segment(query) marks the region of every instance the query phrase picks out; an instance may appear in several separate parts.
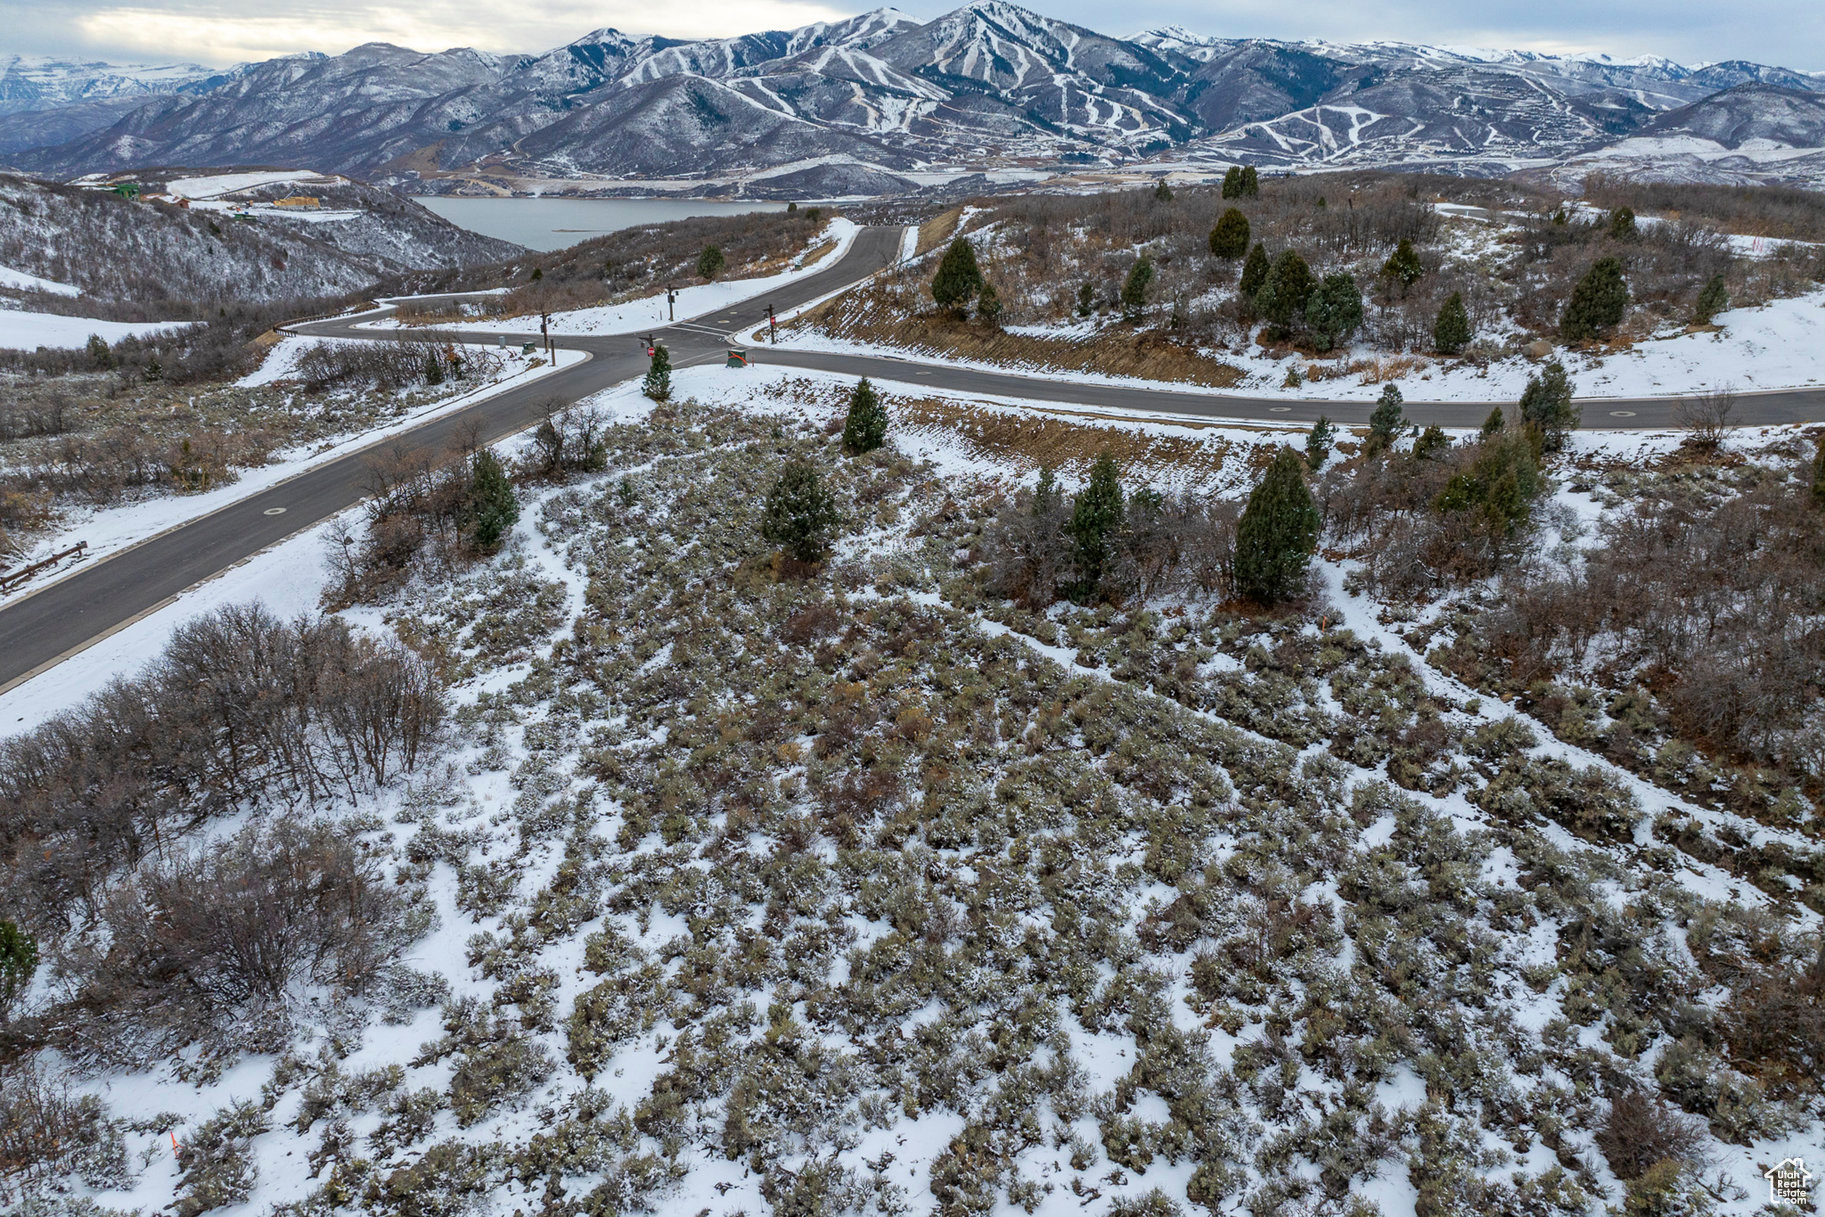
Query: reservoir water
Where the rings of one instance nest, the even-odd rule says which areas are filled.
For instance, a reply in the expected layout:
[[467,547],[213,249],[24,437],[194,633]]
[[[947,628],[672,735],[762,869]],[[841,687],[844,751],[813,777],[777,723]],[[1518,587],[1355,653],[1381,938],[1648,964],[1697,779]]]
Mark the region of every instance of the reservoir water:
[[501,198],[462,198],[422,196],[414,200],[457,226],[483,235],[511,241],[534,250],[549,252],[630,227],[687,218],[785,210],[786,203],[751,200],[665,199],[588,199],[525,197]]

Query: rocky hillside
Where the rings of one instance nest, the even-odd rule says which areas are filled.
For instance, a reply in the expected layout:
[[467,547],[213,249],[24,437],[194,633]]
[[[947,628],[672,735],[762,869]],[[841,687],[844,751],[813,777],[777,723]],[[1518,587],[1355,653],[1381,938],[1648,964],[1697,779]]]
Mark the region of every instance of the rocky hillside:
[[944,175],[999,166],[1220,166],[1239,159],[1270,167],[1415,165],[1484,174],[1565,161],[1643,132],[1660,117],[1743,85],[1815,91],[1818,76],[1735,60],[1693,69],[1665,60],[1468,52],[1390,43],[1347,45],[1207,38],[1176,28],[1116,39],[997,0],[978,0],[924,24],[889,9],[792,30],[686,43],[602,29],[541,55],[500,56],[462,49],[430,54],[374,43],[335,57],[295,57],[254,64],[129,103],[85,101],[0,125],[0,154],[37,171],[65,175],[151,163],[228,164],[279,158],[428,190],[513,189],[531,179],[714,178],[698,187],[778,195],[891,192]]
[[[168,315],[223,300],[262,301],[327,297],[365,289],[384,276],[410,270],[472,265],[511,257],[519,247],[464,231],[405,198],[346,179],[280,171],[213,176],[154,175],[137,179],[148,192],[165,197],[131,202],[94,183],[67,186],[0,174],[0,267],[79,289],[81,297],[31,292],[30,307],[47,311],[90,310],[98,303],[140,307]],[[300,194],[319,198],[320,209],[293,213],[270,206],[273,199]]]

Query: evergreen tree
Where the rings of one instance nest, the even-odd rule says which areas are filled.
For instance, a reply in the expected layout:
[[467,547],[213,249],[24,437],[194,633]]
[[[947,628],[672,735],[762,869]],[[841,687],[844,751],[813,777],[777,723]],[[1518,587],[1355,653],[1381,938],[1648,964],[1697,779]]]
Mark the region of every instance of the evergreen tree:
[[1710,325],[1717,314],[1729,308],[1729,296],[1724,277],[1720,273],[1712,277],[1698,295],[1694,310],[1693,320],[1696,325]]
[[1573,389],[1563,365],[1556,359],[1545,364],[1538,375],[1531,377],[1518,405],[1522,422],[1537,434],[1543,451],[1552,451],[1562,447],[1567,433],[1580,425],[1580,411],[1573,405]]
[[1403,407],[1404,398],[1398,387],[1391,383],[1384,386],[1370,420],[1370,450],[1378,451],[1388,446],[1405,426]]
[[1090,317],[1094,309],[1094,287],[1090,282],[1080,284],[1077,295],[1077,316],[1082,317]]
[[1453,477],[1435,499],[1433,507],[1440,512],[1477,512],[1488,535],[1499,541],[1514,536],[1530,519],[1532,504],[1544,488],[1533,451],[1525,436],[1496,436],[1483,442],[1481,452],[1468,470]]
[[1150,257],[1144,252],[1132,266],[1121,291],[1121,301],[1124,319],[1130,322],[1139,321],[1144,313],[1147,292],[1154,277],[1154,267]]
[[519,506],[511,483],[498,459],[487,449],[475,453],[471,461],[470,482],[466,493],[461,523],[463,532],[471,548],[480,552],[492,552],[519,517]]
[[1302,461],[1290,448],[1282,448],[1249,498],[1237,527],[1234,572],[1237,593],[1268,607],[1298,595],[1303,588],[1307,566],[1316,546],[1319,516],[1303,477]]
[[985,279],[977,303],[977,316],[992,326],[998,326],[1003,307],[1001,300],[993,284]]
[[1306,325],[1318,350],[1324,352],[1346,343],[1364,321],[1364,308],[1361,294],[1353,275],[1346,271],[1339,271],[1326,276],[1312,292],[1305,305],[1304,312]]
[[1430,425],[1420,435],[1415,442],[1413,451],[1416,458],[1429,459],[1450,447],[1450,441],[1441,428],[1436,425]]
[[1242,171],[1240,166],[1231,165],[1226,172],[1221,186],[1221,197],[1226,200],[1243,197],[1242,186]]
[[852,392],[842,438],[844,447],[852,453],[865,453],[881,447],[884,441],[888,425],[887,413],[868,379],[864,377],[857,384]]
[[1153,197],[1156,202],[1167,203],[1173,200],[1174,194],[1165,178],[1160,178],[1157,183],[1153,192]]
[[821,561],[827,554],[840,520],[834,496],[825,489],[815,466],[806,461],[794,461],[786,466],[767,495],[760,532],[764,539],[780,547],[787,557],[801,563],[809,564]]
[[1249,250],[1250,234],[1250,224],[1246,217],[1238,208],[1230,207],[1220,216],[1209,236],[1209,249],[1213,256],[1227,261],[1244,257]]
[[1398,243],[1396,249],[1384,263],[1382,273],[1401,284],[1403,290],[1409,288],[1423,276],[1424,269],[1410,239],[1402,238]]
[[37,968],[39,952],[35,939],[11,920],[0,918],[0,1021],[7,1017],[16,1001],[24,994]]
[[425,380],[428,386],[437,386],[442,384],[445,378],[442,362],[434,352],[433,354],[426,355],[424,373]]
[[1813,463],[1811,493],[1811,500],[1814,507],[1825,508],[1825,436],[1821,436]]
[[706,246],[701,252],[697,260],[696,269],[698,276],[707,281],[713,281],[725,264],[724,252],[717,246],[712,244]]
[[1255,295],[1255,306],[1261,316],[1282,330],[1291,327],[1301,314],[1317,284],[1305,260],[1295,251],[1288,249],[1275,257],[1260,288]]
[[934,300],[940,307],[960,311],[982,290],[984,280],[971,244],[962,237],[957,237],[949,245],[936,272],[931,288]]
[[1259,180],[1257,170],[1252,166],[1244,166],[1241,172],[1239,191],[1238,197],[1247,198],[1258,198],[1260,193]]
[[1314,472],[1320,469],[1327,461],[1331,451],[1335,434],[1335,426],[1322,414],[1308,434],[1305,447],[1307,463]]
[[1238,292],[1243,299],[1252,303],[1267,279],[1271,264],[1263,243],[1257,242],[1251,250],[1244,264],[1238,283]]
[[1608,231],[1611,238],[1617,240],[1633,240],[1639,235],[1635,213],[1628,206],[1621,206],[1611,212],[1608,221]]
[[1124,498],[1117,464],[1111,454],[1103,453],[1094,463],[1087,486],[1074,497],[1071,518],[1065,529],[1074,543],[1077,572],[1077,599],[1088,599],[1101,583],[1106,568],[1111,540],[1121,527],[1124,515]]
[[653,400],[662,402],[668,400],[671,392],[671,368],[668,349],[662,344],[655,344],[650,366],[643,380],[643,393]]
[[1036,484],[1033,511],[1034,516],[1043,518],[1057,513],[1062,507],[1062,492],[1053,469],[1050,465],[1042,465]]
[[1457,355],[1473,338],[1473,329],[1461,293],[1453,292],[1441,306],[1433,328],[1434,348],[1441,355]]
[[1503,412],[1500,406],[1495,406],[1482,425],[1480,434],[1482,439],[1487,439],[1502,432],[1505,427],[1505,420]]
[[1614,257],[1604,257],[1595,262],[1575,287],[1562,315],[1560,329],[1565,342],[1575,342],[1602,337],[1622,320],[1630,299],[1620,260]]
[[87,352],[94,367],[99,370],[110,370],[116,365],[112,349],[99,335],[91,334],[87,342]]

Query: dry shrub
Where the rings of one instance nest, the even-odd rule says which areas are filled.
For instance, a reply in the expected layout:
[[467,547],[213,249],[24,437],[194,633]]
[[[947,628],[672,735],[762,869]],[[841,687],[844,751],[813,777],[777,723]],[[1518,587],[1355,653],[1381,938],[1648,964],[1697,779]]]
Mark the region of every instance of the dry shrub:
[[854,340],[883,344],[933,355],[1052,370],[1089,372],[1226,388],[1238,385],[1246,375],[1240,369],[1202,354],[1163,335],[1149,332],[1107,331],[1090,338],[1064,338],[1019,334],[933,311],[924,270],[895,271],[868,286],[842,296],[792,323]]
[[[1228,440],[1205,441],[1193,435],[1160,434],[1027,411],[1015,412],[941,399],[894,399],[888,403],[893,419],[902,427],[933,426],[954,434],[973,455],[1025,465],[1029,470],[1047,466],[1063,471],[1082,471],[1106,451],[1134,480],[1149,481],[1163,474],[1181,474],[1193,482],[1214,479],[1221,471],[1232,446]],[[1183,424],[1189,432],[1198,425]]]
[[144,862],[102,900],[103,945],[76,949],[65,963],[77,986],[74,1048],[103,1058],[132,1054],[135,1029],[146,1037],[144,1047],[155,1051],[177,1047],[197,1035],[220,1044],[276,1043],[288,1015],[314,989],[349,995],[367,990],[413,937],[403,899],[345,831],[329,823],[301,823],[287,816],[268,827],[250,827],[230,839],[169,852]]
[[160,660],[138,678],[118,680],[84,703],[26,734],[0,742],[0,856],[4,886],[24,922],[46,928],[68,923],[77,902],[94,909],[111,872],[136,864],[154,847],[168,847],[173,836],[249,802],[311,800],[362,790],[413,767],[443,718],[443,694],[426,665],[402,646],[358,638],[340,621],[307,617],[285,623],[257,605],[228,607],[180,626]]
[[1627,1183],[1643,1177],[1651,1167],[1668,1160],[1689,1168],[1702,1169],[1707,1160],[1708,1133],[1703,1122],[1681,1113],[1639,1089],[1633,1088],[1619,1092],[1612,1100],[1604,1123],[1594,1136],[1616,1176]]
[[0,1071],[0,1205],[11,1205],[71,1174],[97,1189],[125,1185],[128,1166],[121,1132],[94,1096],[73,1096],[65,1084],[45,1074],[37,1065],[29,1063]]

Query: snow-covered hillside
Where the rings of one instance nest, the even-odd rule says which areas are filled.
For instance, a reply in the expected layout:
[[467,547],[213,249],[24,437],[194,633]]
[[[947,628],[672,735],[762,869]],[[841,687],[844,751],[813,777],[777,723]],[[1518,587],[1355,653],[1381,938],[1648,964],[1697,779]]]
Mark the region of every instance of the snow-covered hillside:
[[[514,255],[519,247],[461,230],[404,198],[342,178],[295,172],[173,176],[168,196],[132,201],[113,195],[102,181],[67,187],[0,174],[0,265],[7,269],[0,291],[40,291],[156,310],[164,303],[175,309],[215,302],[317,298],[362,290],[386,275],[403,271],[485,263]],[[273,201],[294,195],[317,199],[310,208],[276,207]],[[166,184],[153,176],[138,182],[150,193]],[[73,299],[67,307],[79,313],[82,301]]]

